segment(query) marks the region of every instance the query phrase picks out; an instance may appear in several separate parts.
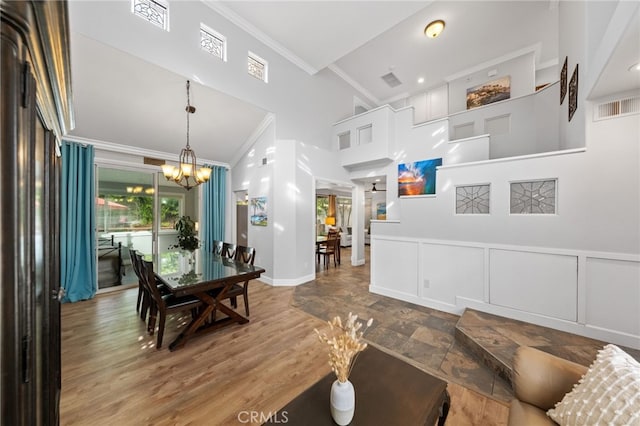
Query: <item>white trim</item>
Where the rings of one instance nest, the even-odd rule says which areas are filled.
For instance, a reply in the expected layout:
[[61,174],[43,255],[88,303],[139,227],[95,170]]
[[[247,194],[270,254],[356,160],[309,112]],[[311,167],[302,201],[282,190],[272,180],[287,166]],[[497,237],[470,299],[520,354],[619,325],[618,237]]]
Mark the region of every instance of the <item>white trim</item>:
[[268,113],[258,125],[251,134],[246,140],[241,147],[241,148],[236,151],[237,153],[231,159],[230,163],[234,168],[238,163],[250,149],[253,145],[275,119],[275,115],[272,113]]
[[303,284],[315,280],[315,274],[310,274],[308,275],[291,279],[278,279],[276,280],[270,279],[270,284],[274,286],[295,286]]
[[401,223],[401,221],[399,220],[395,220],[391,219],[385,220],[371,219],[370,222],[373,223]]
[[[169,153],[124,145],[92,139],[73,136],[65,136],[62,140],[93,145],[96,149],[100,149],[105,151],[138,156],[155,158],[170,161],[176,161],[178,157],[178,153]],[[222,162],[199,158],[198,161],[198,165],[209,164],[225,167],[225,168],[229,169],[231,165]]]
[[312,75],[316,74],[319,70],[312,66],[289,50],[268,36],[260,30],[230,9],[217,1],[207,0],[202,0],[203,3],[228,20],[282,56],[309,74]]
[[527,54],[530,53],[534,53],[536,58],[540,57],[541,43],[536,43],[536,44],[523,48],[493,59],[479,64],[475,66],[448,76],[443,79],[448,83],[466,76],[500,64]]
[[[454,240],[429,239],[409,237],[402,237],[383,235],[379,235],[372,236],[372,239],[381,240],[396,241],[416,243],[465,247],[476,248],[482,248],[535,253],[549,254],[571,256],[584,256],[588,258],[630,261],[633,262],[640,262],[640,254],[625,253],[617,252],[606,252],[583,250],[548,247],[526,246],[477,242]],[[389,221],[377,221],[380,223],[391,222]]]
[[341,78],[348,84],[374,102],[375,104],[379,105],[383,103],[370,92],[362,86],[355,80],[352,78],[344,71],[335,64],[331,64],[326,67],[332,71]]
[[477,139],[485,138],[490,138],[490,134],[486,133],[488,134],[485,134],[458,139],[449,140],[446,144],[451,144],[464,142],[473,141]]
[[492,164],[504,162],[517,161],[529,159],[549,157],[551,156],[566,155],[586,152],[587,148],[575,148],[573,149],[569,149],[556,151],[552,151],[511,157],[499,158],[487,160],[483,160],[474,162],[462,163],[438,166],[436,170],[444,170],[454,168],[474,166],[488,164]]

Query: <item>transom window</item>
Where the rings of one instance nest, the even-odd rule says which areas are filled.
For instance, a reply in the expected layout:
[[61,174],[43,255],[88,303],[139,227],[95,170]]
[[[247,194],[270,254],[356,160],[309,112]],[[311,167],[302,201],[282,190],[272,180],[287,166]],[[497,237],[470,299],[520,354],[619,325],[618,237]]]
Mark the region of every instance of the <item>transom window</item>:
[[165,30],[168,31],[169,27],[168,23],[169,19],[169,15],[168,4],[160,0],[132,0],[132,13]]
[[268,62],[251,52],[248,52],[248,73],[254,77],[268,83]]
[[202,23],[200,28],[201,44],[201,48],[211,54],[217,57],[226,62],[226,37],[225,37],[219,33],[203,24]]

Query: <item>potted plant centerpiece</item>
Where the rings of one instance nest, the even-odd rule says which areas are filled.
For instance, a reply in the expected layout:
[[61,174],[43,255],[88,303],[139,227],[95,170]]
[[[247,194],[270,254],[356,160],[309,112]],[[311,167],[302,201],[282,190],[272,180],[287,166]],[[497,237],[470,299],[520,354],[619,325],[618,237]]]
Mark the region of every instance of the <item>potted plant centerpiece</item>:
[[178,233],[177,240],[178,240],[177,244],[171,245],[169,249],[177,248],[189,252],[191,259],[195,250],[199,248],[200,244],[195,227],[195,222],[188,216],[181,216],[176,222],[174,227]]

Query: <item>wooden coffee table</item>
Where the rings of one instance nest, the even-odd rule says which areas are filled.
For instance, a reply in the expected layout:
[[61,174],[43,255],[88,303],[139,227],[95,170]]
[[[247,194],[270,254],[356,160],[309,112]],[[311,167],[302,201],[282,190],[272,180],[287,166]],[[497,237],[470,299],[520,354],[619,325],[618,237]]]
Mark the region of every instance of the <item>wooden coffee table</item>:
[[[428,374],[411,365],[404,362],[369,345],[359,356],[350,377],[355,389],[355,415],[350,425],[436,425],[444,425],[449,409],[449,399],[446,382]],[[334,424],[330,412],[329,399],[331,385],[336,375],[332,372],[321,379],[285,406],[276,412],[266,424],[282,423],[285,417],[288,424],[309,426]]]

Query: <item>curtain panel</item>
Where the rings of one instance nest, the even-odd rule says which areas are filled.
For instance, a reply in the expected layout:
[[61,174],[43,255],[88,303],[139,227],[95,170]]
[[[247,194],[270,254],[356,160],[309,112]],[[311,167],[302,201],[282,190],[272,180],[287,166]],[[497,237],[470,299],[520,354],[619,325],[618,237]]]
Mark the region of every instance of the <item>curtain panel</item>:
[[202,220],[203,234],[202,234],[204,249],[210,253],[213,249],[213,242],[216,240],[224,242],[226,201],[226,177],[227,171],[226,167],[205,165],[207,167],[212,168],[211,179],[202,185],[203,197],[203,216]]
[[85,146],[80,144],[63,141],[62,148],[61,205],[60,220],[60,243],[61,285],[65,290],[64,302],[74,302],[93,298],[97,288],[95,225],[95,187],[94,164],[94,147],[90,145]]

